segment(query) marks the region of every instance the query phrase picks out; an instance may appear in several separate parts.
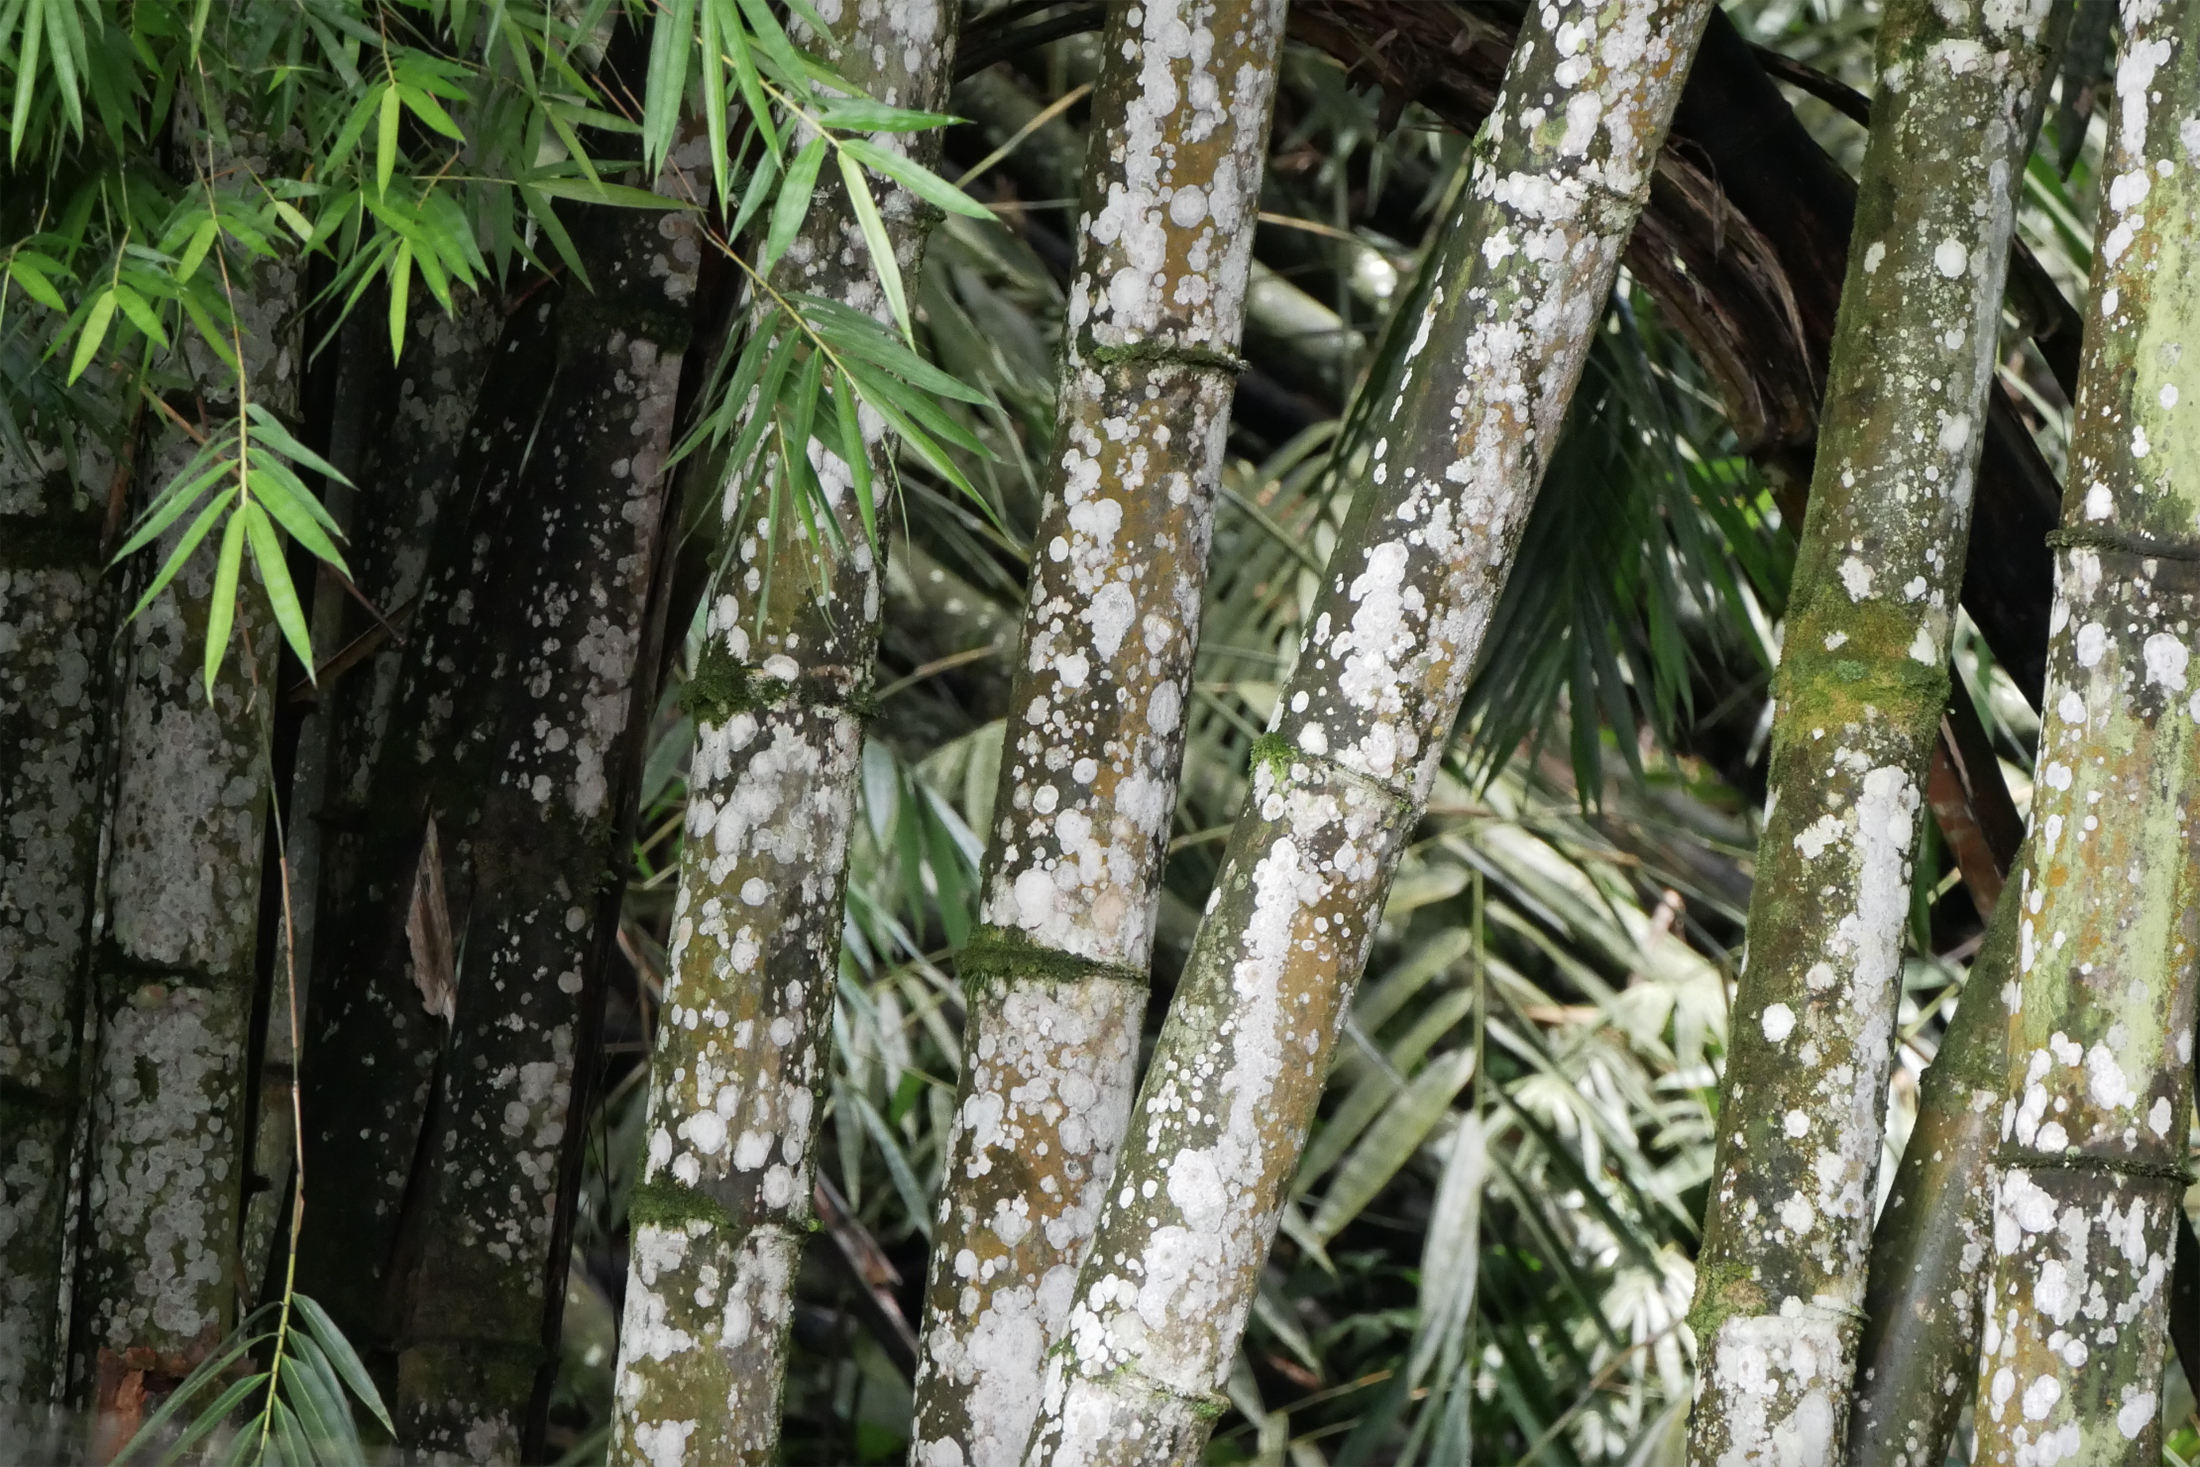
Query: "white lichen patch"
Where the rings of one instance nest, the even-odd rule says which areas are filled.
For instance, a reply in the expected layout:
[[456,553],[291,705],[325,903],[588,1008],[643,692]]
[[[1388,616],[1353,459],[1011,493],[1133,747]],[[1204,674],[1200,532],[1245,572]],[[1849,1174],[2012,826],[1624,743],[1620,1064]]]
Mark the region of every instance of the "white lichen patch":
[[250,990],[147,984],[129,989],[104,1020],[96,1069],[88,1216],[93,1220],[84,1288],[95,1340],[114,1351],[146,1346],[166,1354],[202,1348],[225,1332],[232,1306],[228,1267],[242,1195],[241,1134],[244,1083],[238,1066],[250,1011]]

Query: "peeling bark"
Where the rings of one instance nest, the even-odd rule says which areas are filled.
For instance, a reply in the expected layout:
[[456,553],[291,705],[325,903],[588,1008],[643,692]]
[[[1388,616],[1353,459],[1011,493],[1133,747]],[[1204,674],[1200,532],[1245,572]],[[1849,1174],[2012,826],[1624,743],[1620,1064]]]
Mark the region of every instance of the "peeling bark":
[[1770,788],[1722,1098],[1720,1135],[1691,1324],[1705,1353],[1689,1438],[1694,1463],[1838,1462],[1864,1293],[1915,847],[1950,683],[1946,671],[1998,334],[2016,194],[2067,8],[1905,1],[1888,6],[1879,29],[1875,107],[1776,694]]
[[1613,279],[1709,7],[1700,0],[1548,7],[1531,15],[1446,242],[1447,257],[1349,516],[1269,734],[1256,744],[1253,783],[1141,1093],[1088,1258],[1078,1277],[1066,1338],[1050,1359],[1040,1417],[1024,1459],[1031,1464],[1160,1464],[1199,1459],[1342,1023],[1406,835],[1425,804],[1466,682]]
[[[91,984],[101,1034],[89,1073],[88,1204],[72,1323],[71,1392],[107,1410],[113,1389],[185,1373],[232,1325],[243,1182],[248,1032],[256,988],[256,945],[278,632],[264,595],[249,572],[240,587],[233,640],[209,699],[202,672],[219,537],[208,537],[171,583],[122,634],[114,734],[116,763]],[[295,413],[300,365],[296,340],[299,281],[294,267],[264,261],[243,272],[236,303],[249,397],[281,416]],[[215,432],[236,409],[232,374],[194,335],[185,337],[184,357]],[[166,484],[189,458],[194,446],[174,430],[157,439],[142,482],[150,490]],[[177,539],[174,531],[144,553],[157,566]]]
[[1222,468],[1283,19],[1278,0],[1156,2],[1111,11],[1098,83],[1055,435],[992,831],[981,876],[981,930],[960,957],[970,1001],[963,1068],[932,1256],[916,1396],[915,1459],[926,1467],[1015,1467],[1037,1411],[1046,1350],[1061,1337],[1075,1279],[1129,1117],[1160,884],[1174,808],[1217,486]]
[[1973,1392],[1985,1269],[1991,1249],[1992,1164],[1998,1141],[2008,1013],[2003,990],[2015,973],[2019,903],[1998,904],[1957,1006],[1919,1090],[1918,1115],[1872,1240],[1846,1452],[1851,1467],[1934,1467],[1943,1462],[1960,1413]]
[[102,464],[89,454],[81,472],[33,436],[29,463],[0,448],[0,750],[8,751],[0,766],[0,1431],[44,1408],[60,1383],[64,1350],[70,1150],[78,1099],[86,947],[93,903],[104,759],[106,652],[115,607],[101,574]]
[[2200,196],[2192,151],[2200,124],[2200,6],[2129,0],[2121,12],[2124,32],[2075,423],[2049,669],[2049,707],[2040,738],[2031,854],[2009,898],[2021,903],[1993,1224],[1994,1260],[1982,1333],[1975,1412],[1979,1462],[1999,1467],[2056,1461],[2154,1463],[2160,1452],[2159,1389],[2191,1103],[2195,963],[2200,954],[2200,856],[2192,809],[2200,793],[2200,708],[2190,665],[2200,604],[2197,440],[2185,418],[2200,401],[2200,379],[2182,357],[2200,320]]
[[[631,1209],[633,1244],[616,1386],[613,1462],[659,1467],[702,1461],[765,1465],[776,1459],[795,1270],[812,1218],[814,1140],[822,1115],[862,726],[879,636],[880,569],[863,530],[847,465],[818,453],[814,466],[848,545],[819,585],[811,548],[790,534],[771,544],[757,506],[742,511],[742,484],[724,485],[726,565],[706,621],[707,645],[687,696],[698,727],[666,993],[649,1082],[647,1149]],[[860,90],[891,105],[931,110],[947,95],[957,11],[951,0],[900,0],[880,6],[841,6],[834,29],[839,73]],[[887,319],[857,220],[839,188],[820,188],[805,224],[777,269],[777,282]],[[912,196],[885,188],[878,202],[904,278],[915,279],[929,218]],[[861,424],[877,484],[891,483],[892,443],[881,420],[865,410]],[[906,147],[911,135],[879,135],[881,146]]]

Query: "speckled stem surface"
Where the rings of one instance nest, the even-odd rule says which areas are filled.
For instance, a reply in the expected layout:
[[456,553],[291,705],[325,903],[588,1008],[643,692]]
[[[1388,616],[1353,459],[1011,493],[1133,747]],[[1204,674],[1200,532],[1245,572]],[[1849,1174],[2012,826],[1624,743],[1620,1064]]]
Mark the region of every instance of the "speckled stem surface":
[[1938,1467],[1973,1388],[1986,1264],[1990,1253],[1994,1153],[1998,1147],[2008,1011],[2003,989],[2014,978],[2019,903],[1999,902],[1951,1020],[1921,1084],[1916,1121],[1873,1235],[1846,1450],[1849,1467]]
[[[454,719],[417,725],[437,750],[432,772],[458,963],[455,1009],[392,1266],[399,1437],[417,1451],[488,1464],[536,1452],[556,1354],[580,1136],[571,1132],[577,1063],[594,1048],[604,966],[615,930],[639,727],[649,713],[655,637],[649,624],[676,404],[701,241],[685,214],[604,210],[575,225],[576,246],[588,252],[593,291],[569,288],[540,305],[556,374],[531,423],[475,414],[464,471],[472,497],[463,554],[431,571],[431,594],[454,625],[421,625],[406,707],[452,700]],[[404,968],[387,965],[378,981],[405,990]],[[708,166],[699,143],[684,163]]]
[[[611,1461],[641,1467],[775,1462],[796,1267],[810,1226],[814,1143],[823,1108],[862,724],[879,638],[880,568],[864,534],[847,465],[822,452],[813,461],[847,544],[820,585],[810,547],[785,534],[776,549],[763,532],[763,496],[743,508],[743,483],[724,485],[726,565],[706,620],[707,643],[687,697],[698,727],[668,977],[649,1082],[646,1154],[632,1205],[632,1257],[621,1336]],[[839,72],[867,95],[898,106],[931,110],[947,95],[958,12],[953,0],[847,0],[827,8]],[[803,228],[776,270],[777,281],[888,318],[859,227],[840,189],[821,187]],[[912,196],[872,180],[904,279],[915,279],[930,216]],[[893,445],[881,420],[863,411],[862,430],[878,484],[890,483]],[[886,134],[880,146],[930,145],[930,134]]]
[[1879,80],[1809,502],[1799,547],[1774,710],[1772,772],[1720,1113],[1720,1134],[1691,1324],[1705,1354],[1690,1432],[1690,1460],[1703,1465],[1839,1462],[1866,1275],[1914,855],[1949,682],[1946,668],[1995,356],[2015,198],[2066,11],[2049,2],[1897,0],[1884,11],[1875,55]]
[[1160,884],[1174,808],[1217,486],[1221,474],[1283,18],[1281,0],[1152,0],[1110,10],[1099,71],[1052,460],[1013,690],[994,824],[983,865],[980,934],[961,956],[969,1002],[964,1065],[932,1256],[916,1389],[915,1460],[925,1467],[1016,1467],[1038,1408],[1046,1351],[1058,1338],[1130,1109]]
[[[113,781],[99,929],[91,959],[99,1038],[89,1076],[88,1196],[71,1334],[70,1393],[104,1408],[131,1374],[174,1377],[187,1371],[233,1324],[243,1179],[248,1026],[252,1015],[277,628],[250,569],[240,584],[233,636],[209,700],[202,669],[220,536],[206,539],[171,583],[120,636]],[[246,268],[231,263],[249,398],[283,417],[297,411],[299,281],[294,268],[268,261]],[[204,399],[208,431],[234,431],[235,387],[231,373],[193,332],[183,339],[182,358]],[[172,480],[196,448],[178,430],[159,431],[140,472],[138,504]],[[140,579],[164,561],[177,536],[171,531],[132,569]],[[173,404],[187,418],[198,422],[198,402]]]
[[2151,1464],[2158,1460],[2168,1284],[2182,1197],[2191,1099],[2195,971],[2200,952],[2200,690],[2192,656],[2200,610],[2200,442],[2191,419],[2200,396],[2200,294],[2200,4],[2131,0],[2121,10],[2122,35],[2073,440],[2033,808],[2031,857],[2005,899],[2021,902],[1989,1284],[1978,1373],[1976,1461],[1995,1467],[2054,1462]]
[[1142,1089],[1088,1258],[1078,1274],[1066,1337],[1050,1356],[1040,1415],[1024,1459],[1030,1464],[1178,1464],[1199,1460],[1322,1085],[1405,836],[1427,799],[1461,696],[1612,282],[1709,5],[1700,0],[1612,0],[1612,4],[1551,6],[1531,15],[1447,236],[1454,245],[1410,348],[1400,393],[1378,425],[1370,482],[1360,485],[1269,734],[1257,743],[1251,789]]
[[28,462],[0,446],[0,1438],[14,1419],[44,1409],[62,1374],[69,1152],[77,1104],[86,945],[93,902],[104,760],[106,652],[116,607],[103,579],[100,540],[109,464],[88,452],[73,466],[59,447],[42,443],[34,426]]
[[[447,1025],[426,1011],[411,977],[404,922],[423,841],[422,814],[429,801],[422,775],[433,765],[435,728],[415,722],[425,710],[399,708],[410,639],[472,612],[448,602],[448,590],[423,598],[437,537],[463,537],[462,453],[476,402],[488,382],[503,319],[492,303],[461,293],[455,318],[430,309],[413,315],[402,355],[392,368],[379,341],[365,344],[394,380],[355,384],[380,399],[364,442],[347,555],[361,592],[387,615],[401,642],[347,597],[339,648],[359,647],[364,660],[323,679],[319,715],[328,722],[328,783],[323,805],[300,811],[324,842],[302,1028],[312,1059],[300,1072],[308,1161],[317,1178],[345,1196],[343,1207],[316,1209],[299,1243],[298,1286],[326,1308],[362,1352],[385,1350],[396,1332],[385,1303],[396,1230]],[[508,357],[493,379],[499,392],[541,383],[531,364],[524,373]],[[415,741],[381,765],[382,747],[394,723]]]

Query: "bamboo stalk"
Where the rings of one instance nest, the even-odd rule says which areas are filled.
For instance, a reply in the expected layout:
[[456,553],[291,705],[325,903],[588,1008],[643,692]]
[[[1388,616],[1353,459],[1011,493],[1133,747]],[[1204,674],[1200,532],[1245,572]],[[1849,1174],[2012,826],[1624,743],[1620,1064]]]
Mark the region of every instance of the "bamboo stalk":
[[2019,903],[1998,903],[1951,1020],[1919,1088],[1918,1115],[1873,1237],[1847,1445],[1850,1467],[1927,1467],[1941,1462],[1973,1385],[1985,1269],[1991,1247],[1991,1170],[1998,1134],[2008,1012],[2002,990],[2014,978]]
[[44,1409],[63,1369],[69,1155],[77,1105],[79,1044],[84,1015],[84,962],[94,895],[104,767],[106,649],[116,608],[102,577],[101,520],[110,466],[83,448],[77,464],[33,424],[27,462],[0,446],[0,672],[0,748],[7,751],[0,779],[0,1438]]
[[[135,1401],[189,1372],[230,1329],[238,1298],[232,1268],[243,1204],[248,1036],[255,998],[257,936],[278,633],[268,602],[248,575],[238,589],[233,640],[209,692],[202,672],[216,579],[217,543],[211,535],[121,637],[105,862],[90,982],[99,1038],[87,1075],[86,1202],[74,1301],[69,1395],[92,1403],[111,1425],[134,1424]],[[228,268],[244,393],[283,417],[297,412],[299,276],[295,265],[266,260]],[[186,353],[216,432],[240,408],[237,377],[209,356]],[[170,482],[196,448],[180,430],[162,430],[144,460],[141,482],[148,493]],[[182,154],[198,162],[207,146],[190,107],[175,122]],[[147,554],[163,557],[180,536],[172,530]],[[230,133],[239,150],[264,149],[265,141]]]
[[[587,1084],[595,1071],[603,972],[615,939],[643,732],[654,706],[656,573],[671,476],[666,472],[702,240],[688,216],[602,209],[581,216],[573,230],[595,288],[566,287],[544,311],[542,376],[509,419],[492,391],[478,408],[461,474],[475,491],[426,587],[443,616],[421,622],[408,668],[407,708],[426,714],[407,731],[435,748],[432,763],[407,746],[385,749],[385,774],[426,794],[400,807],[417,833],[433,813],[454,897],[448,915],[459,966],[440,1021],[385,948],[379,980],[442,1045],[439,1069],[410,1174],[389,1277],[396,1350],[399,1440],[416,1451],[502,1461],[537,1457],[555,1373]],[[399,882],[382,915],[399,921],[411,884]],[[524,423],[532,451],[517,454],[510,430]],[[681,193],[676,174],[659,180],[660,192]]]
[[2158,1396],[2191,1101],[2195,960],[2200,951],[2200,860],[2190,808],[2200,793],[2200,713],[2189,672],[2200,599],[2192,413],[2200,384],[2182,349],[2200,319],[2200,205],[2188,140],[2200,98],[2200,5],[2136,0],[2122,7],[2123,48],[2104,175],[2112,180],[2099,225],[2063,524],[2055,540],[2060,563],[2029,859],[2009,898],[2022,904],[1993,1225],[1994,1255],[1981,1342],[1975,1411],[1979,1463],[2155,1462],[2161,1449]]
[[[401,359],[387,372],[394,380],[376,394],[346,555],[361,591],[390,612],[404,640],[391,637],[355,602],[347,625],[358,636],[382,640],[352,669],[331,675],[318,687],[319,711],[329,729],[329,774],[325,800],[298,811],[324,833],[320,880],[312,895],[318,936],[310,955],[301,953],[312,1060],[298,1075],[306,1139],[317,1173],[341,1189],[348,1205],[317,1210],[313,1227],[298,1242],[298,1285],[329,1313],[363,1351],[387,1349],[396,1333],[387,1297],[397,1229],[448,1025],[425,1007],[419,986],[405,975],[411,955],[405,933],[428,801],[418,777],[427,702],[452,691],[438,679],[418,679],[421,698],[407,707],[406,668],[426,626],[452,620],[446,598],[466,580],[426,597],[427,617],[418,615],[441,540],[464,545],[463,452],[477,399],[501,400],[532,373],[540,354],[506,355],[495,372],[501,317],[489,301],[463,294],[453,317],[420,312],[409,325]],[[386,349],[374,339],[356,354],[379,365]],[[361,370],[360,393],[384,387]],[[402,756],[384,759],[384,743],[400,744]]]
[[1873,111],[1813,481],[1794,577],[1775,712],[1772,776],[1722,1099],[1720,1136],[1691,1323],[1705,1354],[1689,1440],[1692,1462],[1840,1460],[1865,1284],[1913,858],[1949,685],[1946,668],[1993,369],[2015,200],[2065,13],[2043,0],[2017,7],[1904,0],[1884,12],[1876,51],[1882,89]]
[[931,1262],[916,1398],[916,1455],[929,1467],[1015,1467],[1037,1410],[1047,1349],[1061,1336],[1075,1279],[1129,1116],[1162,874],[1174,810],[1217,486],[1221,474],[1283,21],[1281,0],[1158,0],[1111,10],[1102,46],[1055,434],[993,825],[981,878],[981,929],[959,960],[970,1003],[963,1069]]
[[1027,1463],[1157,1464],[1196,1461],[1206,1440],[1347,1007],[1407,831],[1426,802],[1466,681],[1649,180],[1648,176],[1710,7],[1698,0],[1631,0],[1532,12],[1456,216],[1443,233],[1446,261],[1410,351],[1400,395],[1387,414],[1270,733],[1256,744],[1253,783],[1139,1100],[1072,1307],[1067,1335],[1052,1357]]
[[[726,484],[725,573],[706,622],[707,643],[687,700],[699,726],[666,992],[649,1082],[646,1154],[632,1205],[632,1259],[617,1375],[613,1463],[663,1467],[702,1461],[765,1465],[776,1459],[796,1268],[812,1221],[814,1141],[822,1117],[862,727],[879,639],[880,569],[861,522],[849,468],[828,454],[812,461],[848,547],[819,581],[811,547],[792,534],[766,535],[761,505],[742,511],[740,485]],[[931,111],[946,97],[959,8],[950,0],[840,6],[834,32],[840,74],[866,95],[895,106]],[[887,312],[857,219],[839,187],[822,189],[776,274],[777,287],[809,291],[885,319]],[[891,188],[878,201],[904,279],[915,279],[929,220],[912,195]],[[865,412],[862,426],[876,484],[891,484],[893,444],[881,420]]]

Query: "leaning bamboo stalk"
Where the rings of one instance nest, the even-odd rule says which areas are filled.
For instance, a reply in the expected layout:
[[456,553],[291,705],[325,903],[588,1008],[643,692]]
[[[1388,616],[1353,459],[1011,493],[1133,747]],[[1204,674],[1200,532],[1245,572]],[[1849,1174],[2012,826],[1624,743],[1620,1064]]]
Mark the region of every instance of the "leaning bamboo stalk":
[[1974,1381],[1985,1266],[1991,1250],[1992,1157],[1998,1143],[2007,1018],[2004,988],[2014,975],[2020,903],[1998,902],[1958,1003],[1920,1087],[1917,1117],[1872,1239],[1846,1451],[1850,1467],[1913,1467],[1942,1461]]
[[1427,800],[1477,652],[1612,282],[1709,6],[1701,0],[1625,0],[1532,11],[1459,207],[1446,229],[1447,261],[1410,348],[1400,394],[1386,415],[1269,734],[1257,742],[1251,789],[1153,1059],[1075,1296],[1066,1337],[1051,1360],[1027,1463],[1160,1464],[1199,1459],[1344,1017],[1406,835]]
[[1883,88],[1874,108],[1811,492],[1794,578],[1775,712],[1772,776],[1721,1108],[1721,1132],[1691,1323],[1705,1353],[1690,1435],[1692,1462],[1769,1460],[1778,1441],[1797,1442],[1806,1462],[1839,1461],[1866,1274],[1915,844],[1949,685],[1946,668],[1993,365],[2016,197],[2063,13],[2041,0],[2020,6],[1899,0],[1883,16],[1876,57]]
[[114,599],[102,579],[101,519],[108,467],[88,452],[76,463],[43,430],[67,431],[64,424],[43,424],[27,435],[28,461],[0,446],[0,749],[7,750],[0,778],[0,1438],[44,1410],[62,1371],[70,1148],[76,1114],[85,953],[94,894],[105,727],[103,685]]
[[1061,1335],[1075,1278],[1129,1117],[1160,885],[1172,822],[1217,487],[1222,468],[1283,18],[1281,0],[1154,0],[1112,10],[1103,41],[1055,432],[990,842],[983,861],[981,929],[959,957],[969,1002],[963,1069],[932,1254],[916,1396],[915,1454],[928,1464],[1015,1467],[1038,1407],[1047,1348]]
[[[880,567],[866,538],[848,466],[825,454],[814,465],[848,548],[819,578],[799,537],[767,534],[761,509],[742,510],[740,485],[726,485],[725,571],[706,623],[707,642],[686,699],[698,726],[668,979],[649,1083],[646,1155],[632,1206],[632,1259],[617,1375],[613,1462],[665,1467],[693,1460],[761,1465],[776,1460],[796,1269],[812,1220],[813,1145],[823,1109],[862,725],[879,637]],[[889,5],[840,7],[834,33],[840,75],[869,97],[899,107],[930,111],[947,95],[958,10],[952,0],[901,0]],[[858,219],[839,189],[821,191],[777,272],[777,283],[887,318]],[[929,220],[915,198],[895,188],[878,199],[903,278],[915,277]],[[880,419],[865,411],[861,427],[877,483],[891,483],[893,442]]]
[[2111,181],[2099,226],[2064,513],[2046,711],[2039,745],[2031,854],[2008,899],[2020,902],[2016,991],[2010,1016],[1993,1243],[1975,1402],[1979,1463],[2157,1461],[2160,1448],[2158,1395],[2191,1101],[2195,966],[2200,954],[2200,854],[2192,807],[2200,797],[2200,699],[2193,691],[2195,623],[2200,623],[2200,488],[2190,416],[2200,398],[2200,377],[2183,357],[2200,323],[2200,198],[2189,141],[2200,104],[2200,4],[2133,0],[2122,8],[2124,39],[2105,174]]

